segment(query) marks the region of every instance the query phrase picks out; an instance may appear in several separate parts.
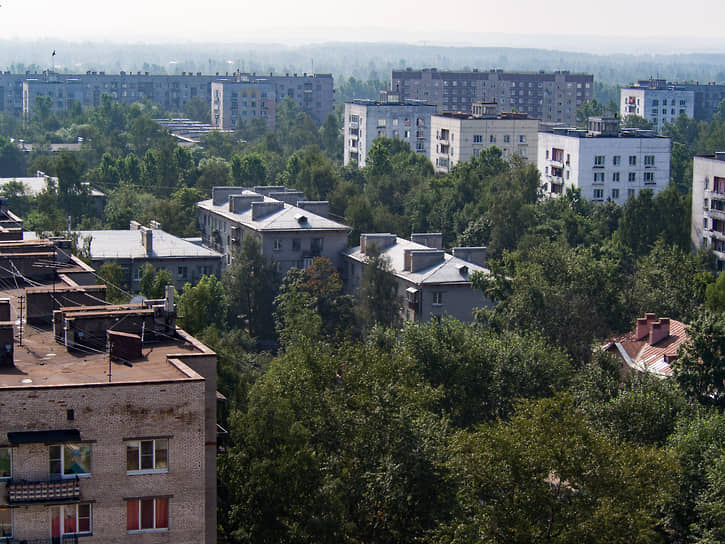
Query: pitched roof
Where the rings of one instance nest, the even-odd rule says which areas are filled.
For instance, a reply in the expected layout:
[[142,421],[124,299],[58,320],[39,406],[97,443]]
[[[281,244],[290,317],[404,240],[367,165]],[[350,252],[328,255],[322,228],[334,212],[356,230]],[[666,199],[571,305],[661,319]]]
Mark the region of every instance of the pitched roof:
[[152,229],[152,252],[148,255],[141,241],[141,230],[102,230],[82,231],[78,233],[80,241],[87,237],[91,237],[90,250],[90,256],[92,260],[118,259],[174,258],[222,258],[221,254],[215,251],[185,240],[159,229]]
[[[629,367],[640,372],[648,372],[663,378],[672,376],[672,370],[669,363],[677,357],[679,347],[689,339],[685,324],[680,321],[669,319],[669,334],[652,345],[648,334],[638,339],[635,330],[613,338],[604,346],[605,350],[611,351],[615,349],[625,361]],[[650,323],[655,322],[650,318]]]
[[[469,276],[472,271],[490,274],[490,270],[446,253],[443,254],[443,260],[432,264],[425,268],[412,272],[405,269],[404,261],[406,250],[430,250],[430,247],[398,237],[395,237],[395,243],[381,250],[381,254],[388,258],[393,272],[396,276],[416,285],[471,284]],[[361,250],[361,246],[358,246],[347,250],[342,254],[359,262],[365,262],[366,256]],[[463,272],[467,268],[467,272]]]
[[[348,232],[350,227],[313,213],[309,211],[266,196],[259,195],[250,191],[239,192],[244,195],[257,195],[260,202],[271,203],[278,202],[282,204],[280,209],[269,213],[255,219],[252,218],[252,207],[240,212],[232,212],[229,208],[229,199],[221,204],[215,205],[212,198],[197,203],[198,207],[212,212],[257,231],[273,231],[308,230],[313,231],[317,230],[340,231]],[[305,221],[300,221],[300,216],[304,216]]]

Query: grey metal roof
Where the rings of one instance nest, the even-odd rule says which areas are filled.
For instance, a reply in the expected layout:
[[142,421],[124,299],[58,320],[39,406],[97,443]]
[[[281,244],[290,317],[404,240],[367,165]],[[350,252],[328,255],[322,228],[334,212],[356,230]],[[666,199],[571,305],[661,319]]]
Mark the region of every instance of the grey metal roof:
[[[410,272],[404,269],[404,254],[406,249],[430,250],[430,247],[398,237],[396,237],[396,243],[382,250],[381,254],[388,258],[393,272],[396,276],[409,282],[420,286],[424,285],[459,284],[470,284],[470,272],[481,272],[485,274],[490,274],[490,270],[446,253],[442,262],[437,262],[426,268],[414,272]],[[347,250],[342,254],[359,262],[365,262],[366,255],[361,252],[361,248],[358,246]],[[461,265],[468,268],[468,274],[461,274]]]
[[222,258],[221,254],[213,250],[198,245],[158,229],[152,229],[152,254],[147,254],[142,244],[141,230],[105,230],[79,231],[80,241],[87,237],[91,236],[90,255],[92,260],[118,259],[165,258]]
[[[213,205],[213,199],[197,202],[198,207],[209,211],[241,224],[256,231],[274,231],[307,230],[314,231],[321,230],[349,232],[351,230],[348,226],[323,217],[301,208],[284,203],[282,208],[255,220],[252,219],[252,212],[251,208],[239,213],[229,212],[229,201],[219,205]],[[281,202],[276,199],[260,196],[266,202]],[[239,194],[252,195],[257,194],[250,191],[244,191]],[[298,216],[304,216],[307,220],[303,222],[298,221]]]

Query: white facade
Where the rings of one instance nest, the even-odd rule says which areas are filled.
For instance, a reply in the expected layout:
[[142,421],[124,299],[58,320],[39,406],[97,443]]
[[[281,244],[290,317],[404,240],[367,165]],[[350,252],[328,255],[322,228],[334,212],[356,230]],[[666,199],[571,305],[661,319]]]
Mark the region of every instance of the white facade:
[[623,205],[629,196],[637,195],[642,189],[650,189],[656,194],[668,186],[670,179],[670,163],[671,139],[663,137],[628,135],[606,136],[591,136],[586,131],[572,129],[561,133],[539,132],[537,165],[542,177],[544,192],[548,194],[559,194],[570,188],[579,188],[583,197],[598,202],[610,200]]
[[344,164],[355,161],[360,168],[366,166],[367,154],[376,138],[381,137],[401,139],[407,142],[416,153],[427,155],[429,151],[430,139],[430,119],[437,109],[434,105],[405,103],[384,103],[369,101],[354,101],[345,104],[344,134]]
[[695,248],[708,247],[712,249],[716,259],[716,269],[721,272],[725,269],[725,152],[719,152],[713,157],[695,157],[693,167],[692,208],[691,231],[691,240]]
[[537,155],[539,120],[530,118],[525,114],[501,114],[497,116],[477,116],[460,113],[444,113],[431,116],[431,133],[432,139],[429,158],[437,172],[448,172],[457,164],[477,156],[483,149],[495,145],[501,149],[505,159],[516,153],[525,159],[533,161]]
[[644,87],[632,87],[620,89],[620,114],[622,118],[631,115],[636,115],[644,118],[652,122],[655,130],[661,130],[665,123],[673,123],[682,112],[688,117],[694,117],[694,111],[695,93],[690,90],[680,90],[672,88],[656,89],[651,89]]

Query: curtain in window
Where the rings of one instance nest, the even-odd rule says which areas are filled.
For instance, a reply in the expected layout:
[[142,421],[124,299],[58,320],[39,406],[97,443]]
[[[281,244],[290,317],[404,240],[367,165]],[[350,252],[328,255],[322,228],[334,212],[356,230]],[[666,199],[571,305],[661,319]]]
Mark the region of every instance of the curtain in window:
[[127,530],[140,530],[139,521],[139,500],[128,500],[127,503]]
[[155,527],[158,529],[163,528],[168,528],[168,498],[157,498],[156,501],[156,517],[155,521],[156,523]]

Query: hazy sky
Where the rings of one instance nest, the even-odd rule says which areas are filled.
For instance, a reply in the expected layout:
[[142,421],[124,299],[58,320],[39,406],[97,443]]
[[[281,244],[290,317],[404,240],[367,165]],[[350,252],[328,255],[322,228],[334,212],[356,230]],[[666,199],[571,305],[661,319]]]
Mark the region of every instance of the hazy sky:
[[483,0],[270,0],[225,0],[203,1],[181,0],[126,0],[122,2],[108,2],[101,0],[0,0],[0,38],[41,38],[56,37],[74,41],[95,40],[158,42],[174,41],[257,42],[261,41],[320,42],[331,40],[469,43],[476,45],[504,45],[500,34],[571,36],[575,35],[618,36],[629,38],[671,38],[675,47],[684,46],[690,40],[715,48],[725,45],[722,29],[725,12],[725,0],[638,0],[612,0],[597,2],[582,0],[522,0],[490,2]]

